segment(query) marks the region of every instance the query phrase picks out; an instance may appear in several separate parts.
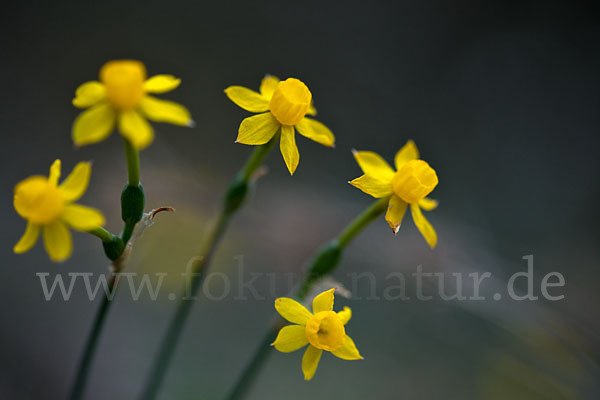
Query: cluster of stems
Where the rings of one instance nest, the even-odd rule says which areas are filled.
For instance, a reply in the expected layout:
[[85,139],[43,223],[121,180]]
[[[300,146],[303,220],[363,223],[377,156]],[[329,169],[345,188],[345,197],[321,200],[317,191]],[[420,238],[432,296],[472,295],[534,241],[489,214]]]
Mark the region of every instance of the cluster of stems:
[[[156,398],[164,379],[184,326],[192,307],[192,302],[201,286],[215,252],[225,233],[231,218],[243,204],[252,185],[254,176],[273,146],[279,139],[278,133],[266,144],[257,146],[243,168],[238,172],[225,193],[220,211],[204,239],[199,256],[192,266],[192,278],[182,290],[185,295],[180,296],[175,313],[165,333],[153,362],[145,385],[139,400],[152,400]],[[143,190],[139,180],[139,153],[128,141],[124,140],[128,171],[128,183],[121,194],[122,217],[125,224],[120,236],[115,235],[103,228],[98,228],[90,232],[101,239],[107,257],[114,261],[121,257],[137,223],[142,219],[145,199]],[[354,220],[337,236],[320,249],[317,253],[298,286],[295,296],[300,301],[304,300],[315,282],[332,273],[339,263],[344,249],[369,223],[385,212],[389,200],[384,198],[375,202]],[[228,400],[241,399],[250,387],[265,361],[270,347],[282,322],[280,318],[276,317],[228,396]],[[79,400],[82,396],[101,329],[110,305],[110,300],[108,295],[103,301],[96,315],[91,332],[88,338],[71,394],[71,400]],[[116,284],[114,275],[110,276],[108,293],[112,293]]]

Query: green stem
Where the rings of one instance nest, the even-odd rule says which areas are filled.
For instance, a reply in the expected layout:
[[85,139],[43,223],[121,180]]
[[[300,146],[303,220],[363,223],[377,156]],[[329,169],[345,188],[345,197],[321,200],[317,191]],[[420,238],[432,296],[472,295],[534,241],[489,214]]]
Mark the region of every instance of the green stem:
[[[340,234],[319,250],[299,287],[295,297],[301,302],[308,293],[312,284],[320,278],[332,272],[340,261],[342,251],[367,225],[383,213],[387,207],[389,198],[383,198],[375,202],[367,209],[352,221]],[[270,345],[275,340],[279,325],[273,324],[269,329],[264,338],[248,363],[229,394],[226,400],[241,400],[250,388],[267,358],[271,349]]]
[[224,197],[222,209],[211,230],[205,239],[200,253],[201,257],[192,266],[191,282],[186,282],[185,295],[180,298],[175,314],[162,340],[157,354],[153,362],[145,388],[140,399],[145,400],[153,400],[158,393],[167,371],[179,338],[192,307],[193,301],[205,276],[214,254],[227,228],[230,219],[244,202],[253,175],[260,166],[278,138],[274,137],[271,141],[256,148],[243,168],[235,177]]
[[140,182],[139,152],[131,143],[128,139],[123,138],[124,145],[126,156],[127,161],[128,177],[128,182],[130,186],[138,186]]
[[102,227],[98,227],[94,229],[89,231],[89,233],[99,238],[104,242],[107,242],[112,240],[114,236],[114,235],[104,228]]
[[101,306],[97,312],[89,335],[87,339],[82,357],[78,365],[77,374],[71,392],[69,399],[72,400],[81,400],[89,374],[92,361],[98,342],[102,328],[104,322],[110,305],[112,300],[112,295],[115,282],[115,277],[114,275],[109,278],[107,295],[103,297]]

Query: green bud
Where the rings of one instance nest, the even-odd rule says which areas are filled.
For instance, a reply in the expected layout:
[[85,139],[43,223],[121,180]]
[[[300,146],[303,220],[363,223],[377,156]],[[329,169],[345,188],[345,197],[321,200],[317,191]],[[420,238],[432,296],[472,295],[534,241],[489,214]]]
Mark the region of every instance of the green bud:
[[117,260],[122,254],[124,250],[125,246],[124,242],[117,236],[111,233],[111,239],[102,242],[105,253],[108,258],[113,261]]
[[126,224],[135,224],[140,221],[143,215],[145,204],[145,195],[141,183],[136,186],[127,185],[122,192],[121,196],[122,218]]
[[323,246],[312,263],[309,273],[308,281],[313,282],[324,276],[330,274],[338,264],[341,258],[342,250],[338,241],[339,240],[333,240],[324,246]]
[[225,212],[230,213],[234,211],[240,207],[244,200],[249,190],[249,185],[247,181],[239,174],[233,181],[227,190],[224,199]]

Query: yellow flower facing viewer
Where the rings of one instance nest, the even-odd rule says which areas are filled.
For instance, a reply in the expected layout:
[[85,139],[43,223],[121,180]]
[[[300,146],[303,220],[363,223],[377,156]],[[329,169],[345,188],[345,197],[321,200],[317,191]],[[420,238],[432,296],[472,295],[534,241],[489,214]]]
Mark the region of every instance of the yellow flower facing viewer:
[[313,119],[307,118],[306,115],[316,116],[316,111],[312,104],[312,94],[306,85],[300,80],[292,78],[282,81],[273,76],[267,76],[262,80],[259,93],[241,86],[230,86],[224,91],[230,100],[245,110],[259,114],[244,119],[240,125],[236,142],[251,145],[261,145],[270,141],[280,128],[281,130],[280,149],[289,172],[293,175],[299,162],[299,154],[295,139],[295,130],[304,136],[316,142],[329,147],[334,147],[335,138],[332,132],[323,124]]
[[343,311],[335,313],[333,309],[335,289],[330,289],[315,297],[312,304],[313,313],[296,301],[290,298],[283,297],[275,299],[275,308],[282,317],[295,325],[287,325],[280,330],[276,339],[272,345],[279,351],[286,353],[295,351],[308,344],[302,360],[302,369],[305,380],[310,380],[314,376],[323,351],[329,351],[336,357],[346,360],[355,360],[363,358],[359,353],[353,341],[345,332],[345,326],[351,318],[351,309],[345,306]]
[[433,227],[424,216],[421,209],[428,211],[435,209],[439,205],[437,201],[425,197],[438,185],[438,178],[435,171],[424,161],[419,159],[419,152],[414,142],[410,139],[398,152],[395,157],[396,171],[381,157],[377,153],[366,151],[353,151],[354,156],[365,175],[348,182],[366,193],[376,198],[390,197],[387,213],[385,218],[396,235],[399,230],[406,210],[410,204],[411,213],[415,224],[429,245],[433,248],[437,243],[437,235]]
[[27,178],[16,185],[14,193],[14,207],[17,213],[28,221],[25,233],[14,247],[14,252],[19,254],[27,251],[32,248],[42,231],[45,248],[50,258],[54,261],[58,262],[66,260],[72,254],[72,238],[68,227],[81,231],[89,231],[104,224],[104,217],[99,210],[73,203],[83,195],[87,188],[91,172],[91,164],[87,162],[80,162],[60,185],[57,184],[61,174],[61,160],[56,160],[50,168],[49,178],[37,175]]
[[114,60],[103,65],[99,75],[100,81],[88,81],[77,88],[75,97],[72,102],[77,108],[90,108],[78,116],[73,125],[72,134],[73,141],[79,146],[96,143],[107,138],[117,125],[122,136],[129,140],[136,149],[143,149],[153,141],[154,135],[152,126],[147,122],[146,118],[156,122],[165,122],[183,126],[194,126],[188,109],[177,103],[159,99],[149,95],[172,91],[180,85],[180,79],[170,75],[156,75],[146,80],[146,69],[143,63],[133,60]]

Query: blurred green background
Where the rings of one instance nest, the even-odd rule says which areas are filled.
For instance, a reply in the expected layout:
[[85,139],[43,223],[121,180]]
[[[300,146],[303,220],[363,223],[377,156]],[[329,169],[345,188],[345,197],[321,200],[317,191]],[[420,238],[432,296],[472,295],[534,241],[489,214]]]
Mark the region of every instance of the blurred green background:
[[[82,285],[76,285],[71,301],[45,301],[36,273],[105,272],[107,264],[97,238],[75,233],[75,255],[63,264],[51,264],[40,242],[31,252],[17,257],[11,250],[26,226],[12,208],[13,185],[29,175],[45,173],[55,158],[62,158],[64,175],[80,160],[94,160],[91,186],[81,203],[103,209],[112,231],[121,229],[118,197],[127,177],[121,140],[116,133],[98,145],[74,149],[69,130],[78,111],[70,103],[77,85],[95,78],[105,60],[133,57],[146,63],[149,74],[170,73],[182,78],[182,87],[164,97],[186,104],[198,125],[193,129],[155,124],[156,142],[141,154],[142,178],[150,207],[175,206],[177,213],[160,215],[136,246],[127,271],[170,273],[158,301],[133,301],[126,291],[117,296],[108,318],[85,398],[133,399],[139,394],[156,346],[176,305],[166,297],[180,288],[180,274],[198,246],[226,185],[253,148],[233,143],[241,120],[249,115],[228,100],[222,90],[233,83],[256,89],[265,73],[301,78],[311,88],[320,119],[336,133],[338,147],[334,151],[298,136],[301,159],[296,175],[290,177],[277,150],[268,159],[269,171],[244,209],[237,215],[212,267],[239,282],[236,256],[244,256],[244,273],[274,273],[277,280],[273,291],[265,278],[256,282],[264,299],[197,301],[159,398],[164,399],[221,399],[250,357],[273,313],[273,298],[288,294],[287,273],[297,278],[311,254],[373,200],[345,182],[362,174],[350,154],[352,148],[376,151],[389,160],[410,137],[416,141],[422,156],[436,169],[441,182],[431,196],[441,200],[439,209],[426,215],[439,233],[439,246],[431,252],[408,218],[396,238],[380,217],[351,245],[334,277],[353,291],[354,299],[338,299],[336,307],[349,304],[355,313],[348,329],[366,360],[348,363],[325,354],[313,382],[303,382],[300,368],[301,352],[286,355],[274,351],[247,399],[365,398],[382,399],[599,399],[600,391],[598,294],[599,192],[600,26],[596,1],[381,1],[306,2],[86,1],[5,3],[0,19],[0,129],[3,137],[0,177],[2,183],[0,297],[0,399],[65,399],[99,300],[90,303]],[[563,301],[393,301],[367,299],[372,288],[366,279],[351,288],[351,273],[373,271],[380,296],[388,273],[402,271],[408,276],[420,264],[427,272],[492,272],[487,297],[527,264],[521,257],[534,254],[536,289],[545,272],[558,271],[566,277]],[[220,280],[214,279],[208,287],[219,294]],[[434,281],[424,291],[435,295]]]

